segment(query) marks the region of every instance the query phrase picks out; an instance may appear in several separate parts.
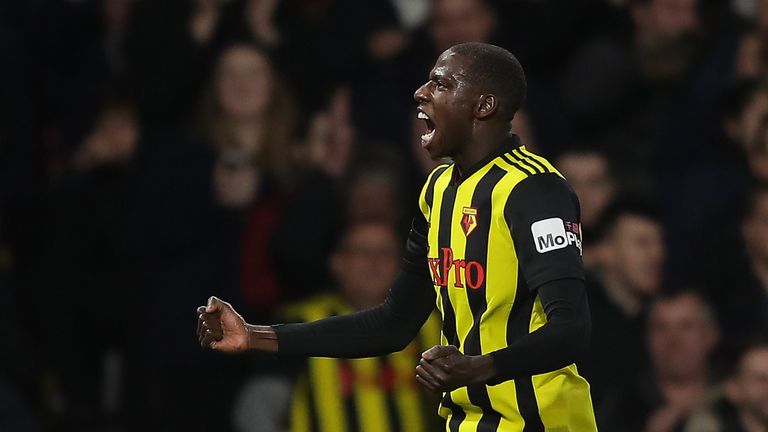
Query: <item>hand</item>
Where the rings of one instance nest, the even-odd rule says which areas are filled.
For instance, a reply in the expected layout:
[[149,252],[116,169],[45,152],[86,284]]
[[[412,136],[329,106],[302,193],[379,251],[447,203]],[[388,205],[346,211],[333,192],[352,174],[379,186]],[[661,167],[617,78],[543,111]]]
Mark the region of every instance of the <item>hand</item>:
[[466,385],[487,382],[496,374],[492,359],[489,355],[471,356],[464,355],[454,346],[435,346],[423,353],[419,364],[416,368],[416,379],[429,390],[436,393],[447,392]]
[[224,352],[234,353],[248,350],[248,331],[245,320],[234,310],[230,304],[215,297],[210,297],[207,306],[202,306],[197,309],[198,315],[197,336],[202,347]]

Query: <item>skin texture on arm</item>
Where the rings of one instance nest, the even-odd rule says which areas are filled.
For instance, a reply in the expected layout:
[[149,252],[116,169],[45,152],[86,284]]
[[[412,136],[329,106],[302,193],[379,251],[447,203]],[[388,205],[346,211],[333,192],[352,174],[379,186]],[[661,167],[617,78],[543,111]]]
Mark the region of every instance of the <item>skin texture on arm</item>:
[[401,350],[413,339],[434,308],[436,295],[428,271],[426,260],[426,238],[427,224],[423,217],[416,217],[412,226],[403,260],[403,268],[394,283],[386,300],[379,306],[357,313],[329,318],[309,323],[268,326],[248,324],[228,303],[211,296],[207,306],[198,307],[198,339],[202,347],[230,353],[242,352],[250,349],[294,355],[354,358],[371,357]]

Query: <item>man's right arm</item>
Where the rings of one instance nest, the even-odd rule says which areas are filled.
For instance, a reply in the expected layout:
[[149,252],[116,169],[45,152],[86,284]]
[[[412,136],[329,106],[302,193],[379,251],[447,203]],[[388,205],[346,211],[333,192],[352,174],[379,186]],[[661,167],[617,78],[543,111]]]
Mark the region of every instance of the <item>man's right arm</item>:
[[[401,350],[414,338],[434,308],[436,296],[429,273],[426,259],[427,251],[427,224],[422,215],[418,215],[412,224],[403,261],[403,268],[394,283],[386,300],[379,306],[356,313],[328,318],[309,323],[262,326],[244,325],[248,338],[231,350],[225,340],[217,340],[217,336],[222,335],[220,330],[209,328],[215,326],[208,313],[201,313],[202,333],[198,330],[201,344],[210,348],[231,351],[246,349],[255,349],[293,355],[325,357],[361,358],[381,355]],[[227,326],[223,316],[220,323]],[[226,329],[222,334],[226,340]]]

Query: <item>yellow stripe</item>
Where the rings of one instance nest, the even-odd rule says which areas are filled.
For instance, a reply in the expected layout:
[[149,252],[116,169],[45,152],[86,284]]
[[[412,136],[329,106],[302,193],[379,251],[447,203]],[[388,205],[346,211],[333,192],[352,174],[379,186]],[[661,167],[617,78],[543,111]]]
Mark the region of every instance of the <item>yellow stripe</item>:
[[368,358],[364,359],[358,359],[350,361],[355,374],[355,398],[358,414],[358,420],[361,430],[375,432],[386,432],[390,430],[386,398],[378,380],[380,368],[380,363],[378,358]]
[[429,221],[430,219],[430,203],[426,203],[426,194],[428,190],[430,184],[433,177],[436,173],[436,171],[446,166],[447,165],[439,165],[429,174],[419,196],[419,203],[420,209],[426,220]]
[[526,149],[525,146],[519,147],[520,152],[529,158],[534,159],[539,162],[547,168],[552,172],[562,177],[562,175],[547,159],[533,153]]
[[394,385],[394,398],[400,418],[401,428],[402,432],[420,432],[424,430],[425,426],[425,422],[423,416],[423,408],[418,385],[414,378],[415,370],[415,364],[414,360],[418,357],[418,348],[410,344],[405,351],[393,354],[388,357],[389,361],[396,373],[396,377]]
[[[512,175],[512,178],[516,178],[518,182],[523,179],[529,177],[531,168],[524,166],[521,167],[519,161],[514,165],[502,158],[498,156],[494,161],[495,164],[506,171],[508,176]],[[520,171],[521,168],[526,172]]]
[[[528,176],[507,164],[507,173],[496,185],[491,194],[492,221],[489,232],[486,278],[486,297],[488,308],[480,329],[481,344],[484,355],[507,347],[507,323],[510,311],[516,295],[518,275],[518,261],[512,237],[504,215],[504,210],[513,187]],[[514,381],[508,381],[494,386],[486,386],[493,408],[504,416],[498,430],[522,430],[524,423],[518,412]]]
[[[312,387],[316,393],[314,398],[320,429],[329,432],[345,432],[347,426],[343,416],[345,412],[341,397],[340,381],[338,377],[338,360],[328,358],[313,358],[309,360],[308,371],[312,381]],[[308,321],[315,321],[327,317],[327,310],[321,306],[308,309],[307,317]]]
[[308,393],[307,380],[305,375],[301,375],[297,380],[294,389],[291,407],[291,432],[310,432],[311,428],[310,421]]

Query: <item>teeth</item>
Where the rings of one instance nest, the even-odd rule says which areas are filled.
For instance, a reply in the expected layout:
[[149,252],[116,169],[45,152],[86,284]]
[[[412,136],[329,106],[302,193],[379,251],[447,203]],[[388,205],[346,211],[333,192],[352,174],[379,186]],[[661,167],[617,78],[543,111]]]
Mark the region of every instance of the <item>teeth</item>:
[[433,137],[435,133],[435,130],[431,130],[433,131],[426,133],[421,136],[421,139],[424,141],[430,141]]
[[417,118],[427,120],[429,120],[429,117],[423,112],[419,111],[418,114]]

